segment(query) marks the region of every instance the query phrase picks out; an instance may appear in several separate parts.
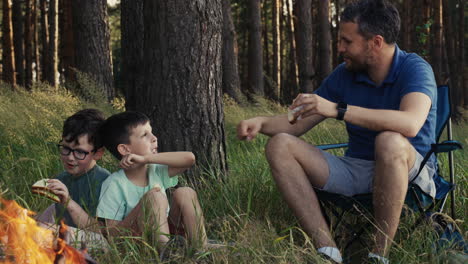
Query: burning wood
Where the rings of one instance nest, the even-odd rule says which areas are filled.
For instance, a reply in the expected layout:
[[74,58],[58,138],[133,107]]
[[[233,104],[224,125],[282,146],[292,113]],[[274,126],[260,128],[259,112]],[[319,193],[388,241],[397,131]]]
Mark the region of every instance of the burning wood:
[[66,225],[61,225],[59,236],[56,238],[51,230],[40,227],[32,217],[33,213],[21,207],[14,201],[8,201],[0,198],[0,263],[10,264],[11,263],[28,263],[35,264],[58,263],[62,264],[87,263],[97,263],[85,254],[68,245],[65,240],[66,232]]

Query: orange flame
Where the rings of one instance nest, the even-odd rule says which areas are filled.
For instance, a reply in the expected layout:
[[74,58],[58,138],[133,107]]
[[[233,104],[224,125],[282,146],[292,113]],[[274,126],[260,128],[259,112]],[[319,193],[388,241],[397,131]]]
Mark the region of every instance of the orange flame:
[[[53,231],[38,226],[35,220],[31,217],[34,213],[23,208],[14,201],[3,200],[0,196],[0,253],[4,255],[5,260],[2,260],[0,255],[0,263],[5,264],[15,263],[44,264],[53,263],[58,254],[65,256],[65,264],[80,263],[86,263],[82,254],[72,247],[68,245],[60,238],[55,239]],[[57,245],[54,248],[54,241],[57,241]],[[55,251],[56,247],[60,250]]]

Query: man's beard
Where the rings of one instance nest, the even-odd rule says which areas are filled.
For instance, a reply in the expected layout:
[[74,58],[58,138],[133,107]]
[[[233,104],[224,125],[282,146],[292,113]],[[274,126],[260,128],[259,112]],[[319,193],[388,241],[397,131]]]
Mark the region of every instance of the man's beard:
[[[367,71],[368,67],[368,64],[364,62],[360,61],[357,60],[351,57],[347,56],[346,57],[342,54],[340,54],[340,59],[345,62],[345,66],[347,70],[354,72],[360,72]],[[347,61],[344,60],[346,59]]]
[[[366,50],[361,53],[361,55],[355,56],[349,57],[351,56],[346,56],[342,54],[340,54],[340,58],[344,60],[345,58],[348,62],[345,61],[345,66],[347,70],[354,72],[367,72],[369,66],[368,62],[370,59],[369,51],[369,47],[366,47]],[[357,58],[359,57],[363,58],[361,59]]]

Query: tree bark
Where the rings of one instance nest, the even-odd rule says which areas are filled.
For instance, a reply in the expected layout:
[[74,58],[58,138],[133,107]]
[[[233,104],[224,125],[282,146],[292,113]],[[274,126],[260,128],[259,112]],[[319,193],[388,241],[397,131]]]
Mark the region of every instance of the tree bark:
[[248,45],[249,43],[248,52],[248,74],[249,90],[255,94],[263,96],[264,94],[263,66],[262,56],[263,52],[262,50],[261,35],[261,15],[260,0],[248,0],[249,18],[249,38]]
[[241,93],[240,90],[240,83],[238,67],[238,54],[237,37],[233,21],[231,10],[230,0],[221,0],[222,4],[223,18],[223,36],[222,59],[222,65],[223,75],[222,80],[223,88],[223,92],[227,94],[237,102],[240,102]]
[[332,70],[331,63],[331,36],[329,18],[329,0],[319,0],[319,35],[319,77],[318,83],[320,83],[330,74]]
[[72,0],[60,0],[59,4],[62,10],[59,15],[60,23],[59,21],[60,48],[59,46],[60,54],[60,71],[63,83],[66,80],[71,81],[75,81],[75,77],[73,69],[75,66],[75,44],[73,26],[72,4]]
[[143,53],[144,35],[143,6],[143,0],[121,0],[121,35],[122,77],[122,85],[126,100],[126,110],[135,110],[137,109],[135,96],[138,96],[138,90],[142,84],[143,69],[144,57]]
[[49,41],[47,49],[48,49],[48,53],[46,54],[50,57],[47,60],[48,64],[43,66],[48,68],[46,72],[47,72],[48,76],[47,75],[46,81],[52,86],[56,88],[58,87],[58,37],[59,27],[58,29],[59,17],[58,12],[59,0],[49,0]]
[[25,49],[25,85],[27,89],[31,89],[33,80],[33,54],[34,50],[33,47],[34,33],[32,15],[33,10],[34,6],[33,4],[33,0],[25,0],[26,5],[25,10],[26,8],[25,31],[25,37],[24,41]]
[[459,36],[459,49],[458,49],[460,53],[458,57],[459,57],[459,72],[460,70],[459,79],[460,91],[459,96],[460,94],[459,100],[457,106],[463,107],[468,105],[468,98],[467,87],[465,87],[465,82],[467,78],[465,74],[466,59],[465,40],[465,33],[466,35],[465,27],[466,29],[465,22],[465,10],[466,0],[459,0],[458,4],[459,12],[459,32],[458,30]]
[[34,81],[38,82],[42,80],[41,75],[42,75],[41,68],[42,67],[40,59],[39,49],[40,43],[39,44],[38,15],[38,4],[37,0],[34,0],[33,3],[32,21],[33,23],[33,59],[35,66],[36,67],[32,70],[35,72]]
[[48,61],[50,57],[48,54],[49,50],[49,29],[48,14],[48,10],[47,6],[48,2],[47,0],[40,0],[40,10],[41,14],[40,19],[41,27],[41,31],[42,55],[41,60],[42,68],[42,72],[41,76],[42,76],[41,82],[47,80],[49,76],[48,69],[49,61]]
[[2,40],[3,46],[2,55],[3,69],[2,80],[12,85],[12,89],[15,89],[16,83],[15,66],[15,62],[13,40],[13,30],[12,19],[11,0],[2,0],[3,4],[2,31]]
[[431,63],[433,68],[437,84],[439,85],[443,83],[442,76],[443,69],[442,68],[442,9],[442,0],[433,0],[434,22],[432,26],[433,36],[432,40],[433,40],[431,59]]
[[274,94],[279,100],[281,84],[281,67],[281,56],[280,51],[281,53],[280,47],[281,39],[280,28],[281,0],[273,0],[272,6],[273,10],[272,14],[273,20],[272,19],[273,43],[273,66],[272,71],[274,86]]
[[15,59],[16,81],[18,85],[23,86],[25,85],[25,73],[24,50],[24,16],[22,8],[22,0],[13,0],[12,11],[13,17],[12,15],[13,29],[13,38]]
[[448,1],[442,1],[443,5],[444,34],[446,51],[447,53],[449,73],[449,85],[451,92],[452,112],[456,117],[457,113],[457,110],[455,102],[457,101],[457,92],[459,88],[458,81],[457,61],[456,46],[456,40],[452,37],[457,34],[454,33],[452,19],[451,8]]
[[297,18],[296,29],[297,57],[299,76],[299,81],[300,91],[304,93],[312,93],[314,89],[313,85],[314,73],[314,69],[312,53],[313,44],[312,19],[312,0],[299,0],[295,2],[294,10]]
[[[145,59],[143,84],[137,99],[137,110],[146,113],[152,121],[155,132],[159,139],[161,151],[193,151],[197,158],[197,166],[187,174],[198,176],[204,171],[225,172],[227,168],[222,97],[222,74],[221,70],[222,50],[222,9],[220,0],[144,0],[144,23],[145,27],[144,48]],[[197,183],[196,178],[190,178]]]
[[112,66],[110,50],[110,34],[107,22],[107,0],[72,0],[73,25],[75,52],[75,61],[76,69],[92,78],[101,89],[103,94],[110,102],[114,97],[114,85],[112,73]]
[[288,81],[286,87],[284,88],[283,99],[283,103],[287,104],[291,104],[292,100],[296,97],[298,92],[299,92],[298,87],[298,69],[296,53],[295,28],[294,24],[293,13],[292,0],[284,0],[287,12],[286,22],[287,26],[287,35],[289,42],[290,47],[289,52],[289,68]]

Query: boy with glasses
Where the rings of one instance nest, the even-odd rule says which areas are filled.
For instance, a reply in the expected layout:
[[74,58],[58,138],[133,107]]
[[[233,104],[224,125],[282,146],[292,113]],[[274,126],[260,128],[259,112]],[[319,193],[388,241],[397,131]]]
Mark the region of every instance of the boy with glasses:
[[102,183],[108,177],[110,173],[96,164],[96,161],[100,159],[104,152],[102,141],[98,131],[105,119],[101,111],[94,109],[84,109],[76,113],[65,120],[62,134],[62,138],[58,145],[58,151],[65,170],[54,179],[48,180],[47,187],[60,198],[60,202],[50,206],[36,219],[41,223],[56,224],[59,220],[63,219],[65,224],[69,226],[84,229],[98,230],[97,222],[94,218],[99,199]]

